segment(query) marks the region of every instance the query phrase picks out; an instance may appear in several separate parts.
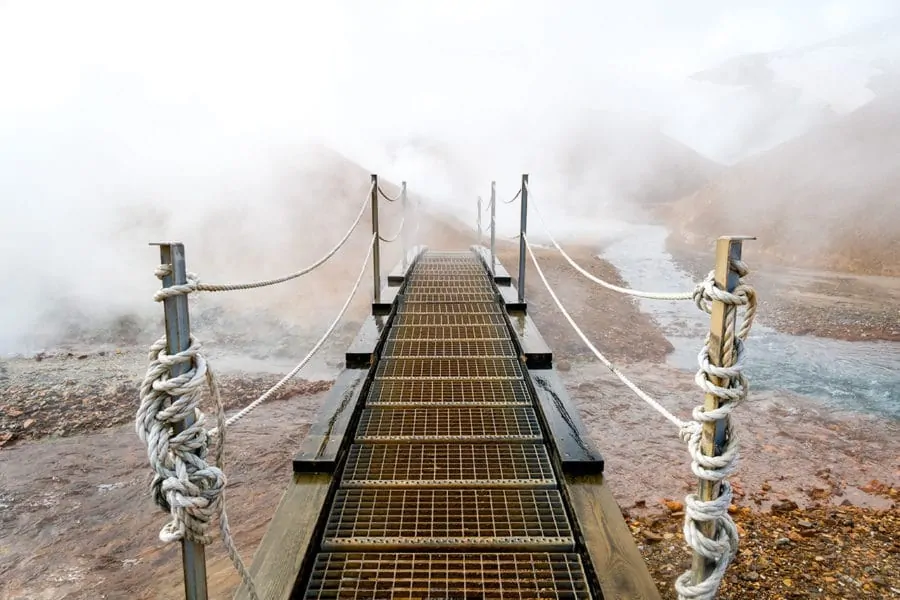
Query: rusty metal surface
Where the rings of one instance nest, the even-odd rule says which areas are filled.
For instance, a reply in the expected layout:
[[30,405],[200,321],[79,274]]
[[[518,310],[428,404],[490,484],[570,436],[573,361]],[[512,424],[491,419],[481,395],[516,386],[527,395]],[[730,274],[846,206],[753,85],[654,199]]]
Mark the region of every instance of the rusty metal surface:
[[484,406],[507,405],[533,406],[533,401],[523,380],[496,380],[492,381],[470,380],[435,380],[381,380],[372,382],[366,403],[368,407],[387,406],[408,407],[447,406]]
[[539,444],[496,444],[436,443],[432,444],[356,444],[351,447],[342,483],[343,487],[534,487],[554,487],[556,482],[546,448]]
[[453,341],[476,340],[500,340],[509,341],[509,333],[507,328],[503,325],[478,324],[474,325],[448,325],[441,326],[418,325],[397,326],[392,329],[388,336],[388,341],[405,340],[417,340],[421,341],[432,340]]
[[524,375],[519,361],[507,358],[384,358],[379,361],[375,376],[376,380],[395,379],[459,379],[477,381],[502,380],[520,380]]
[[367,408],[362,413],[355,438],[357,442],[392,442],[396,443],[452,441],[459,442],[479,441],[534,442],[542,440],[542,435],[534,409],[530,407],[458,407],[401,408]]
[[576,543],[524,369],[506,319],[506,310],[481,259],[472,252],[450,253],[428,252],[418,259],[405,281],[365,399],[320,540],[317,559],[305,587],[305,598],[385,598],[582,599],[592,597],[580,556],[573,553]]
[[388,341],[380,355],[384,358],[516,358],[517,353],[513,344],[509,339],[489,340],[415,340],[406,339]]
[[574,540],[560,493],[556,490],[480,489],[345,489],[338,489],[325,529],[322,550],[391,549],[427,548],[462,549],[491,547],[496,548],[530,550],[573,550]]
[[458,553],[330,553],[317,556],[309,587],[304,598],[308,600],[342,599],[349,600],[378,598],[387,600],[464,599],[493,600],[586,600],[590,597],[580,556],[573,553],[496,553],[486,554]]

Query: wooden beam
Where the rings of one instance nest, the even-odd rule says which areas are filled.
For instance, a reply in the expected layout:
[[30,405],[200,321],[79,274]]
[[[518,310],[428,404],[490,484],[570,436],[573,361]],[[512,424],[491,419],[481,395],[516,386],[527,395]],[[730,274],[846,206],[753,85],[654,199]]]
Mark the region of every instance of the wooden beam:
[[594,572],[599,582],[604,599],[661,600],[660,594],[638,549],[619,508],[601,475],[586,475],[582,476],[566,476],[565,485],[577,523]]
[[[257,593],[262,600],[287,600],[290,596],[296,580],[309,554],[308,547],[312,540],[331,485],[332,476],[327,474],[303,473],[294,475],[278,506],[266,532],[254,556],[250,571],[257,588]],[[242,584],[234,595],[234,600],[250,600],[249,590]]]

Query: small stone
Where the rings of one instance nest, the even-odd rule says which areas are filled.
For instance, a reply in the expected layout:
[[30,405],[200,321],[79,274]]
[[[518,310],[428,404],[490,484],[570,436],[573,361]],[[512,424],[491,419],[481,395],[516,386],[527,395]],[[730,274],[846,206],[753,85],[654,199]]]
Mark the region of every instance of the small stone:
[[23,429],[27,429],[31,427],[34,423],[34,419],[28,419],[23,422]]
[[670,512],[673,513],[680,512],[684,510],[684,506],[682,502],[677,501],[665,500],[665,505]]
[[809,521],[803,520],[801,520],[797,523],[799,527],[806,529],[810,529],[814,527],[813,523]]
[[776,546],[779,547],[785,547],[791,545],[791,543],[790,539],[784,537],[777,540],[776,541]]
[[759,574],[755,571],[748,571],[740,575],[741,579],[747,581],[751,581],[751,582],[759,580]]
[[787,499],[782,499],[772,504],[771,513],[786,513],[797,509],[798,505],[794,501]]
[[647,530],[643,531],[643,535],[646,540],[650,542],[658,542],[663,540],[663,536],[654,532]]

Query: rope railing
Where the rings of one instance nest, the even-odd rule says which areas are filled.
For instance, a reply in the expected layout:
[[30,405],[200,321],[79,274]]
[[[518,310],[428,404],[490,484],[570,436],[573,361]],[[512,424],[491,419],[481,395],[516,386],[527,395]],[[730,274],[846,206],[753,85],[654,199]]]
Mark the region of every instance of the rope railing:
[[398,240],[403,232],[405,224],[405,215],[401,220],[399,227],[396,233],[392,236],[388,237],[384,237],[379,234],[378,238],[381,242],[388,243],[392,243]]
[[[534,201],[526,173],[517,196],[522,202],[520,233],[514,238],[520,241],[519,274],[519,301],[524,302],[525,255],[528,254],[543,285],[569,325],[593,355],[642,400],[677,428],[691,455],[691,469],[700,481],[698,493],[685,497],[684,539],[695,555],[692,568],[677,578],[675,587],[680,600],[712,600],[738,547],[738,532],[728,512],[732,497],[732,489],[726,478],[735,471],[738,454],[738,438],[729,416],[748,395],[748,381],[743,373],[744,345],[756,314],[756,293],[743,279],[750,271],[740,257],[742,240],[755,238],[731,237],[720,238],[717,248],[716,268],[690,292],[647,292],[616,285],[595,276],[580,265],[565,251],[553,235],[541,210]],[[695,407],[689,420],[682,420],[620,371],[588,338],[571,316],[544,274],[526,230],[529,199],[553,248],[581,275],[606,289],[630,296],[658,300],[693,300],[698,308],[711,315],[711,328],[698,355],[698,370],[694,379],[705,395],[704,405]],[[741,326],[736,330],[738,307],[745,309]],[[717,302],[723,307],[719,310],[712,309]]]
[[389,202],[394,202],[398,200],[402,197],[402,190],[395,196],[391,196],[386,193],[380,185],[377,188],[378,192],[383,198]]
[[[163,336],[152,345],[149,353],[150,364],[141,386],[141,400],[135,422],[138,436],[146,444],[151,465],[155,472],[152,487],[156,504],[171,514],[171,521],[164,526],[159,537],[164,542],[183,540],[206,545],[212,542],[207,528],[213,519],[218,518],[223,542],[252,599],[258,599],[255,586],[235,546],[229,527],[225,508],[224,491],[227,481],[224,474],[224,449],[226,428],[247,415],[281,389],[301,371],[332,335],[358,291],[375,246],[376,238],[374,233],[357,279],[336,317],[304,358],[287,375],[239,412],[226,420],[218,385],[195,337],[190,335],[190,346],[185,350],[169,355],[167,336]],[[209,430],[204,429],[205,417],[199,407],[205,387],[209,389],[215,406],[217,426]],[[164,287],[165,293],[156,295],[155,300],[160,301],[193,293],[192,289],[177,285]],[[218,442],[212,465],[207,462],[209,439],[218,437]],[[171,377],[171,367],[178,364],[189,366],[185,373]],[[171,276],[173,266],[157,269],[159,278]],[[190,416],[193,422],[181,427]]]
[[[375,298],[378,302],[378,243],[397,241],[406,229],[407,206],[406,181],[396,199],[388,197],[378,185],[377,176],[373,175],[366,197],[349,229],[332,249],[308,267],[283,277],[244,284],[206,284],[185,269],[183,244],[177,243],[161,244],[161,263],[154,272],[164,285],[154,295],[154,300],[165,304],[166,334],[150,346],[148,369],[140,387],[140,403],[135,420],[136,433],[145,444],[154,477],[151,486],[156,504],[170,514],[170,520],[159,533],[163,542],[181,541],[185,558],[193,567],[185,570],[185,593],[190,598],[207,598],[204,546],[212,542],[209,525],[217,519],[224,545],[251,598],[258,599],[256,587],[234,543],[225,508],[224,446],[227,428],[246,416],[278,392],[303,369],[333,335],[357,293],[370,260],[375,259]],[[301,361],[274,385],[235,414],[226,419],[218,384],[196,338],[190,334],[187,299],[190,294],[200,291],[215,292],[261,288],[295,279],[323,265],[347,243],[371,205],[373,229],[366,255],[352,289],[335,318]],[[389,201],[403,199],[403,214],[397,234],[386,238],[379,234],[377,206],[379,194]],[[206,418],[200,409],[200,402],[208,389],[216,414],[216,426],[206,430]],[[209,459],[210,440],[216,440],[214,455]],[[404,261],[407,257],[407,238],[404,234]]]
[[[217,292],[247,290],[261,288],[283,283],[308,274],[324,264],[344,246],[361,221],[366,208],[370,202],[372,187],[370,187],[365,199],[360,208],[354,221],[341,239],[326,254],[310,265],[298,271],[281,277],[249,283],[239,284],[213,284],[201,282],[195,273],[187,273],[187,283],[159,290],[154,299],[159,301],[171,296],[180,294],[186,291],[196,291]],[[161,272],[157,272],[157,276],[162,277]],[[165,270],[167,266],[163,265],[161,269]]]
[[652,292],[640,291],[615,285],[597,277],[586,270],[581,266],[561,247],[552,234],[543,215],[534,199],[533,192],[529,190],[529,200],[550,242],[569,264],[578,272],[593,282],[611,291],[635,297],[658,300],[696,300],[696,292]]

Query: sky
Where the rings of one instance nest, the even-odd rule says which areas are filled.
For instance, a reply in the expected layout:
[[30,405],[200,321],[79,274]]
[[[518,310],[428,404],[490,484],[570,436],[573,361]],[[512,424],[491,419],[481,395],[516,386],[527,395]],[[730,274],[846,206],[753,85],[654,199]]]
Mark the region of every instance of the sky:
[[132,290],[145,244],[110,229],[130,207],[152,203],[182,216],[181,223],[221,205],[224,190],[239,187],[264,200],[273,159],[311,142],[325,143],[384,176],[408,180],[422,192],[442,199],[470,196],[496,178],[502,192],[513,191],[519,172],[541,173],[586,112],[601,110],[666,126],[695,148],[714,159],[730,140],[731,123],[746,124],[744,114],[721,112],[732,94],[685,82],[687,77],[733,56],[809,45],[900,14],[896,0],[759,1],[751,2],[697,0],[563,1],[512,0],[271,2],[0,1],[0,250],[23,258],[4,262],[0,275],[29,289],[0,291],[0,301],[15,308],[0,319],[0,352],[9,350],[45,307],[42,298],[70,295],[86,305],[124,311],[140,296],[123,291],[110,300],[104,281]]

